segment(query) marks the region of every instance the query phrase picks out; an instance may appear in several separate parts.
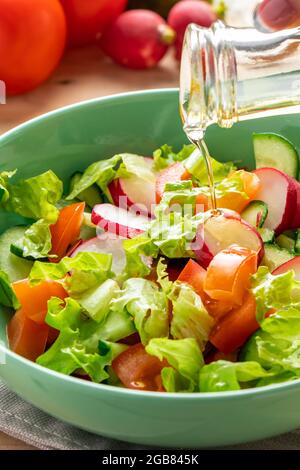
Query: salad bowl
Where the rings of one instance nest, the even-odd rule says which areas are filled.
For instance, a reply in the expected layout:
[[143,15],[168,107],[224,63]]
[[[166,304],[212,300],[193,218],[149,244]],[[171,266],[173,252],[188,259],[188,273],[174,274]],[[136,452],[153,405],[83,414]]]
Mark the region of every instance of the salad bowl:
[[[269,386],[231,392],[209,393],[160,393],[135,391],[107,385],[96,384],[88,381],[63,375],[42,367],[19,356],[7,348],[6,325],[12,313],[2,308],[0,312],[0,376],[13,391],[32,404],[57,418],[91,432],[116,439],[144,445],[180,448],[197,448],[221,446],[248,442],[284,433],[300,426],[300,380]],[[150,156],[154,149],[165,143],[178,148],[186,142],[178,112],[178,91],[173,89],[129,93],[80,103],[52,112],[28,122],[0,137],[0,169],[17,168],[23,178],[52,169],[65,183],[75,171],[81,171],[94,161],[125,151]],[[236,125],[228,131],[213,126],[207,133],[207,143],[213,156],[222,161],[238,161],[240,166],[253,168],[252,132],[276,132],[299,144],[299,115],[291,114],[247,121]],[[8,213],[0,213],[0,233],[19,222],[15,216]]]

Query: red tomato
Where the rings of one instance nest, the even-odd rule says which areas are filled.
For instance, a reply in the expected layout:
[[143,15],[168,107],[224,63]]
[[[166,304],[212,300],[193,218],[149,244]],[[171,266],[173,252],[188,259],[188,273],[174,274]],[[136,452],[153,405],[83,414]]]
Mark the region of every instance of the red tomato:
[[114,360],[112,364],[114,370],[122,383],[128,388],[140,390],[157,391],[163,391],[160,375],[162,368],[168,365],[166,361],[159,361],[159,359],[146,353],[144,346],[140,343],[133,346],[131,346]]
[[29,280],[25,279],[25,280],[14,282],[12,286],[21,305],[21,309],[17,310],[31,320],[43,326],[47,310],[47,302],[52,297],[58,297],[62,299],[66,298],[68,294],[60,283],[55,281],[45,281],[35,286],[30,286]]
[[66,14],[68,29],[69,41],[72,46],[80,46],[94,42],[99,39],[105,28],[126,9],[128,0],[60,0],[62,4]]
[[6,83],[6,90],[9,95],[13,95],[26,92],[36,87],[48,78],[60,61],[64,50],[66,38],[66,24],[64,12],[58,0],[0,0],[0,79]]
[[243,345],[250,335],[254,333],[259,327],[256,318],[256,302],[255,298],[251,292],[248,292],[241,306],[233,310],[220,321],[213,329],[209,338],[211,343],[220,351],[225,354],[228,354],[234,351],[239,347]]
[[156,180],[156,202],[159,203],[163,195],[166,183],[170,183],[182,180],[190,179],[190,175],[181,162],[177,162],[172,165],[161,171]]
[[181,272],[178,278],[178,281],[185,282],[191,285],[197,294],[201,297],[203,301],[207,298],[207,296],[204,291],[204,283],[206,276],[206,270],[195,261],[190,259],[184,268]]
[[232,246],[219,252],[212,260],[208,267],[204,285],[204,291],[211,299],[228,302],[232,302],[235,305],[241,305],[246,291],[250,286],[250,276],[256,272],[257,268],[257,253],[251,250],[233,244]]
[[82,203],[77,203],[67,206],[60,210],[60,214],[58,219],[56,223],[50,227],[52,238],[52,247],[51,254],[55,254],[59,258],[50,258],[50,261],[57,262],[66,255],[68,249],[79,237],[81,227],[84,215],[85,203],[81,202]]
[[48,336],[49,328],[47,325],[40,325],[29,319],[27,315],[20,309],[12,318],[8,324],[7,331],[10,349],[16,353],[30,360],[35,361],[37,357],[41,355],[45,350]]

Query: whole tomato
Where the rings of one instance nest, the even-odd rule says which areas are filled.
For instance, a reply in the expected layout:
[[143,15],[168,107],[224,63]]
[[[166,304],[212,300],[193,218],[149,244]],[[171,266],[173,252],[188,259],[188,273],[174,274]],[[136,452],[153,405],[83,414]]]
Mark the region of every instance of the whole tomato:
[[56,67],[62,57],[66,40],[66,24],[64,12],[58,0],[0,0],[0,80],[4,81],[8,96],[26,92],[34,88],[47,79]]
[[73,46],[82,46],[94,42],[99,39],[106,26],[109,24],[125,10],[128,0],[60,0],[65,11],[67,20],[69,44]]

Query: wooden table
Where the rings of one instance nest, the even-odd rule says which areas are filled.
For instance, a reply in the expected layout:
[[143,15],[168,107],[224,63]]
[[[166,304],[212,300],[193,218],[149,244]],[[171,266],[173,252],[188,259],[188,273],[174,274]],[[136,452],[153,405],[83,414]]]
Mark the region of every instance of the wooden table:
[[[57,108],[80,101],[117,93],[142,89],[178,87],[179,67],[173,58],[172,53],[168,54],[156,69],[145,71],[133,71],[122,68],[113,64],[103,56],[97,47],[86,48],[68,51],[56,72],[47,82],[36,90],[25,95],[7,99],[6,105],[0,105],[0,134],[31,118]],[[251,24],[251,9],[258,0],[228,0],[229,10],[226,21],[233,26],[245,26]],[[0,432],[0,450],[9,449],[19,450],[26,449],[33,449],[32,447]]]

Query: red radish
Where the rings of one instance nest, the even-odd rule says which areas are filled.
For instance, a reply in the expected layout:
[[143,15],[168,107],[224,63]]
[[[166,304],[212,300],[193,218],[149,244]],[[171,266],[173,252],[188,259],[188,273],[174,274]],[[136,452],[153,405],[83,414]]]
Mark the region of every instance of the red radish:
[[263,242],[260,235],[255,228],[243,220],[232,211],[228,212],[223,210],[220,215],[212,216],[206,222],[198,227],[196,239],[194,240],[192,248],[199,263],[206,269],[214,256],[220,251],[227,248],[233,244],[250,249],[257,252],[259,260],[262,258],[264,250]]
[[300,282],[300,256],[296,256],[296,257],[288,261],[280,266],[274,270],[272,274],[277,275],[282,274],[290,270],[294,270],[295,274],[295,279]]
[[296,212],[297,206],[297,192],[294,180],[281,171],[274,168],[261,168],[254,171],[261,181],[261,187],[256,195],[256,199],[265,202],[268,207],[268,215],[264,224],[265,227],[275,231],[277,235],[292,227],[292,222]]
[[162,17],[153,11],[142,9],[137,9],[124,12],[111,24],[104,34],[101,40],[101,47],[106,54],[117,63],[123,66],[134,69],[144,69],[154,67],[163,57],[168,50],[168,46],[174,42],[175,38],[175,34]]
[[[134,206],[135,213],[139,211],[144,214],[151,216],[153,214],[155,205],[155,174],[153,171],[153,182],[143,180],[135,176],[131,176],[127,178],[120,178],[111,182],[109,186],[109,190],[114,203],[117,207],[130,208]],[[153,159],[148,157],[144,157],[145,163],[151,167],[153,166]]]
[[176,162],[160,172],[156,180],[155,190],[156,196],[156,202],[159,203],[163,195],[165,188],[166,183],[172,183],[183,180],[189,179],[191,176],[185,168],[182,162]]
[[180,61],[183,41],[186,28],[191,22],[203,27],[209,27],[217,20],[217,16],[211,5],[204,1],[198,0],[186,0],[184,1],[180,1],[173,6],[168,15],[167,21],[170,27],[173,28],[176,33],[176,39],[175,43],[176,53],[176,59]]
[[143,215],[138,215],[123,208],[117,207],[111,204],[98,204],[93,208],[92,215],[92,222],[99,227],[108,232],[128,238],[132,238],[144,232],[150,220],[149,218]]
[[112,270],[116,275],[121,274],[125,267],[126,261],[125,253],[123,247],[123,242],[125,238],[107,232],[97,237],[91,239],[82,243],[72,254],[72,257],[76,256],[78,253],[83,252],[107,253],[111,253],[113,257],[112,266]]

